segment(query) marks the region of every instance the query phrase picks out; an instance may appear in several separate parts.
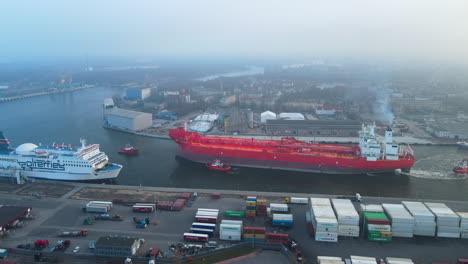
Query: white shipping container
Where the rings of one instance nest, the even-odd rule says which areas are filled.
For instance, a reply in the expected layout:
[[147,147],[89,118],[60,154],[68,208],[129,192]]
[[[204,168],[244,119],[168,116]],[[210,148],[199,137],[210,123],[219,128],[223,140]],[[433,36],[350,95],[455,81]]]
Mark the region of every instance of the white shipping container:
[[468,237],[468,232],[462,232],[461,234],[460,232],[460,237],[464,239],[467,239]]
[[460,233],[460,227],[443,226],[438,226],[437,229],[438,232],[445,233]]
[[387,257],[386,260],[387,264],[410,264],[414,263],[411,259],[405,258],[401,258]]
[[202,208],[198,208],[199,213],[201,211],[214,212],[219,213],[219,209],[210,209]]
[[292,221],[293,219],[293,215],[291,214],[273,214],[273,220],[285,220]]
[[376,259],[372,257],[359,256],[355,256],[351,255],[350,258],[352,263],[365,263],[374,264],[376,263]]
[[345,262],[341,260],[323,260],[319,262],[317,263],[319,264],[345,264]]
[[449,233],[437,232],[437,237],[452,238],[458,238],[460,237],[460,233]]
[[338,227],[338,231],[341,232],[359,232],[360,228],[359,226],[353,225],[339,225]]
[[429,230],[431,231],[427,230],[428,231],[423,230],[416,230],[414,231],[414,235],[419,236],[434,236],[436,235],[436,231],[435,229],[433,230]]
[[243,224],[243,222],[242,221],[232,220],[227,220],[223,219],[221,222],[221,224],[239,225],[242,226]]
[[360,233],[358,232],[345,232],[339,231],[338,234],[338,236],[354,237],[359,237],[360,235]]
[[236,241],[240,241],[241,239],[241,235],[239,234],[240,235],[228,234],[220,234],[220,240]]
[[406,209],[403,205],[399,204],[382,204],[383,208],[387,215],[391,218],[392,224],[395,223],[405,223],[414,224],[414,218]]
[[239,231],[241,230],[241,226],[240,225],[226,224],[220,224],[220,230],[228,230]]
[[366,204],[361,204],[361,210],[364,212],[384,212],[383,206],[375,204],[370,204],[364,205]]
[[271,203],[270,206],[271,211],[280,212],[288,212],[289,209],[287,204],[279,204]]
[[414,234],[413,232],[404,232],[396,231],[392,230],[392,236],[395,237],[400,237],[411,238],[415,235]]
[[450,226],[459,226],[460,221],[460,217],[443,203],[425,203],[426,206],[435,214],[437,223],[438,225],[443,223],[443,225]]
[[308,204],[308,198],[302,198],[294,197],[290,197],[290,203],[295,204]]
[[433,227],[436,227],[436,222],[434,221],[420,221],[416,220],[415,222],[415,226]]
[[317,262],[319,262],[323,260],[339,261],[342,261],[342,258],[341,257],[325,256],[317,256]]

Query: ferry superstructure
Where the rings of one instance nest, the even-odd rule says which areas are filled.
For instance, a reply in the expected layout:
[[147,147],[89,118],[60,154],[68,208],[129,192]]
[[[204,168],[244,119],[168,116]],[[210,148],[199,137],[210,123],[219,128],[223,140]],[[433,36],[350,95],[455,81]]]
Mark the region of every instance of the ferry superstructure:
[[392,172],[399,169],[408,173],[415,161],[412,149],[407,145],[399,145],[394,141],[391,128],[385,131],[385,138],[383,142],[379,141],[375,133],[375,125],[363,126],[359,134],[359,145],[349,146],[311,143],[298,140],[294,138],[286,137],[279,140],[265,140],[228,137],[203,136],[195,132],[188,131],[183,127],[170,130],[169,135],[179,146],[177,153],[179,157],[196,162],[207,163],[217,159],[229,165],[238,166],[315,172],[320,173],[353,174]]
[[72,181],[82,181],[105,180],[113,179],[117,178],[122,168],[122,165],[110,163],[108,157],[105,153],[100,151],[99,144],[86,145],[86,140],[81,140],[81,147],[73,147],[70,145],[64,145],[40,146],[30,143],[25,143],[20,145],[15,149],[11,148],[9,140],[0,131],[0,169],[13,169],[20,171],[21,175],[27,178],[33,178],[53,180]]

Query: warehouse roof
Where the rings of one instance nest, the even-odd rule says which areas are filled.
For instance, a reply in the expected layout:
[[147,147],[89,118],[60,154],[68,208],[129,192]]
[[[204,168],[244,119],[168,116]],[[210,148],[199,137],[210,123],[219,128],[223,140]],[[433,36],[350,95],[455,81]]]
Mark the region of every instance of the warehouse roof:
[[279,125],[296,126],[321,127],[345,127],[356,128],[360,129],[362,124],[358,121],[350,120],[285,120],[277,119],[275,120],[271,119],[266,121],[267,125]]
[[106,114],[116,115],[130,118],[134,118],[139,116],[142,115],[152,115],[149,113],[141,112],[130,110],[123,109],[113,107],[115,108],[110,109],[106,111]]
[[31,208],[29,207],[10,206],[6,206],[0,205],[0,228],[5,228],[12,223],[22,217],[26,215]]
[[107,246],[114,246],[127,247],[131,247],[138,239],[133,237],[117,236],[116,237],[112,236],[104,236],[106,237],[101,237],[96,241],[95,245],[96,247]]

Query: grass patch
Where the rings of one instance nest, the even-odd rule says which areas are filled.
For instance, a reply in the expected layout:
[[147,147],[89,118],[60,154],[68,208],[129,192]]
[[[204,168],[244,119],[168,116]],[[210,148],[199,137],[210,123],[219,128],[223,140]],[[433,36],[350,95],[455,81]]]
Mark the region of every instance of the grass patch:
[[183,263],[200,264],[205,264],[214,263],[246,255],[251,253],[255,251],[257,249],[248,246],[240,248],[237,248],[219,253],[195,259],[191,261],[186,261]]

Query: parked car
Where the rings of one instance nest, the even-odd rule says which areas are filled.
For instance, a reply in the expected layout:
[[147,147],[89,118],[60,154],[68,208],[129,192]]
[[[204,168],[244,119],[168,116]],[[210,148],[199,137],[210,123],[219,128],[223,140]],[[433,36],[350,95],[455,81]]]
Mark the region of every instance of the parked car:
[[90,241],[89,244],[89,248],[91,249],[95,249],[95,241],[93,240],[94,241]]
[[80,249],[80,246],[76,246],[73,251],[73,253],[77,253]]

